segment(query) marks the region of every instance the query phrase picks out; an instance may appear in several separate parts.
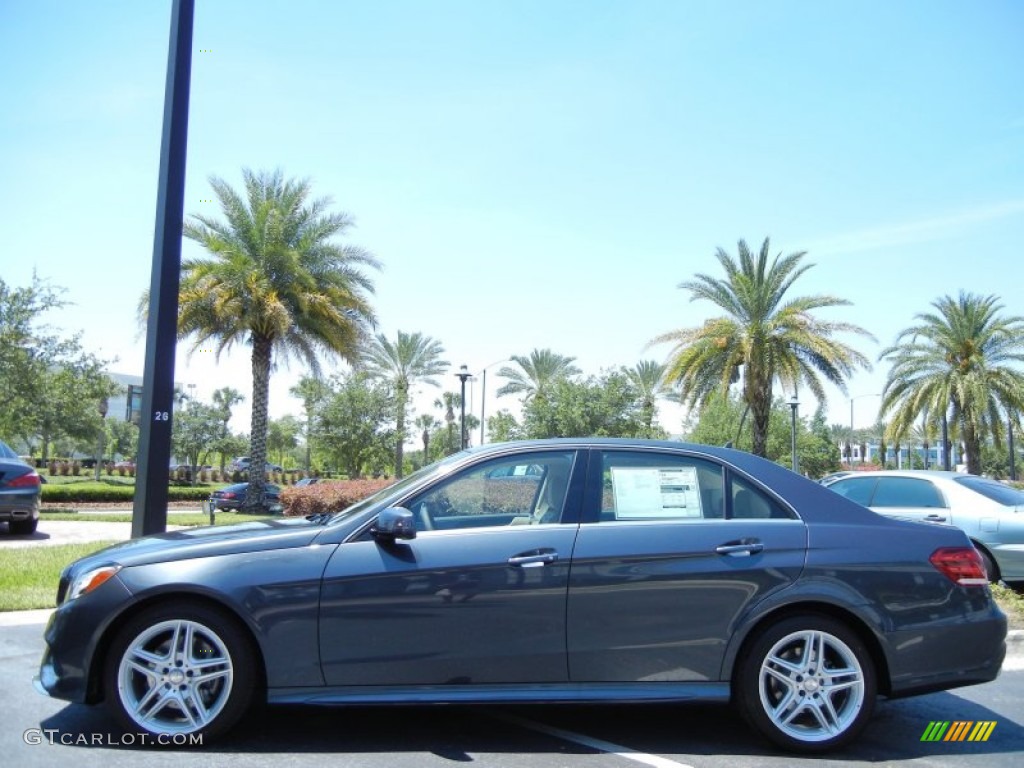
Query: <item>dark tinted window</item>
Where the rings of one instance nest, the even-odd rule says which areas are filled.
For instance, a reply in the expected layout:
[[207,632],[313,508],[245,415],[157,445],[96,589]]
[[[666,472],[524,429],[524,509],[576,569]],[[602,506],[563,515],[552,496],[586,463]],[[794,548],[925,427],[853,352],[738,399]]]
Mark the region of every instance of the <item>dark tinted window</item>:
[[731,517],[737,519],[787,519],[791,517],[790,513],[762,492],[743,479],[734,475],[730,483],[731,489],[732,504]]
[[1024,493],[1011,487],[986,478],[970,475],[954,478],[955,482],[972,490],[999,504],[1017,506],[1024,506]]
[[877,479],[873,477],[863,477],[859,478],[849,478],[840,480],[828,486],[829,489],[850,500],[865,506],[869,505],[872,493],[876,485]]
[[871,507],[914,507],[923,508],[946,507],[945,502],[937,488],[929,480],[904,477],[883,477],[878,479],[878,485],[871,502]]

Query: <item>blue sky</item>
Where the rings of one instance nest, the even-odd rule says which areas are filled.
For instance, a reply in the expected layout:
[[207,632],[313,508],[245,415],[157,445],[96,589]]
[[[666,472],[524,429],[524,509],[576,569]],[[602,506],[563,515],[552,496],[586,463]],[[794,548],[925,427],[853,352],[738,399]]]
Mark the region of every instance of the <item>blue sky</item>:
[[[357,220],[346,241],[369,248],[385,265],[376,278],[380,332],[421,331],[443,342],[450,362],[472,369],[542,346],[575,357],[585,372],[665,357],[667,347],[644,349],[654,335],[700,323],[717,312],[676,287],[699,271],[717,274],[716,248],[771,238],[774,252],[806,251],[813,267],[795,286],[798,294],[834,293],[854,303],[821,314],[867,327],[879,342],[851,339],[871,359],[935,299],[962,290],[1001,296],[1008,313],[1024,314],[1020,299],[1024,273],[1024,6],[1017,2],[654,2],[650,0],[365,2],[196,0],[186,211],[211,213],[209,175],[238,184],[242,166],[304,177]],[[73,306],[49,319],[81,333],[87,349],[118,360],[112,370],[141,374],[144,352],[134,313],[150,272],[170,2],[6,0],[0,6],[3,117],[0,122],[0,275],[11,285],[25,285],[34,271],[67,291]],[[181,346],[175,376],[205,397],[219,385],[251,390],[247,349],[221,358]],[[286,390],[303,371],[294,365],[274,376],[271,413],[299,412]],[[884,363],[850,381],[850,396],[881,392]],[[879,399],[866,396],[854,402],[857,427],[873,422]],[[849,421],[849,399],[830,388],[830,421]],[[513,403],[494,399],[496,365],[489,373],[487,412]],[[679,409],[662,407],[666,428],[679,432]],[[243,408],[236,426],[248,429]]]

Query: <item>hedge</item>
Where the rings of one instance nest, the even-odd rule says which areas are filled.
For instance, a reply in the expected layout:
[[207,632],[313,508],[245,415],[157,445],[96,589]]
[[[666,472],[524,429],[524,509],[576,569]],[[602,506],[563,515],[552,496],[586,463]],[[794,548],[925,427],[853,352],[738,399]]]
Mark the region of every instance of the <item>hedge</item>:
[[[131,502],[134,498],[135,488],[130,486],[103,486],[79,484],[44,484],[41,489],[42,493],[41,498],[44,503],[77,502]],[[194,487],[172,486],[168,488],[168,501],[204,501],[210,496],[211,487]]]
[[280,498],[284,508],[284,514],[291,516],[304,516],[318,513],[339,511],[361,500],[394,483],[393,479],[362,479],[360,480],[324,481],[302,487],[289,487],[282,489]]

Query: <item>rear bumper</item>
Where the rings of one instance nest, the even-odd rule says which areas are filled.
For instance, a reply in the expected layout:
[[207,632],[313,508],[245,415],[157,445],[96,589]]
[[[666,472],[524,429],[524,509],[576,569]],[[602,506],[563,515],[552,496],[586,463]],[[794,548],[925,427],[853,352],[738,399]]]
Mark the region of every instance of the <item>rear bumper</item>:
[[0,522],[6,522],[39,518],[40,502],[38,494],[0,494]]

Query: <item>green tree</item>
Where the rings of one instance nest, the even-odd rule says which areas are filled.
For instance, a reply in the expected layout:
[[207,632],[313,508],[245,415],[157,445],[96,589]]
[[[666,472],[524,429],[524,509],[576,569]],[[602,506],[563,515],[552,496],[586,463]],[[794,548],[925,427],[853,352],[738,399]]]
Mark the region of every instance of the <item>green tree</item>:
[[423,445],[423,465],[431,463],[430,443],[431,432],[436,430],[440,427],[440,423],[432,414],[422,414],[417,416],[414,422],[415,428],[420,431],[420,435]]
[[350,478],[360,478],[366,469],[374,470],[378,455],[392,451],[395,434],[390,428],[392,394],[387,386],[372,380],[361,371],[335,377],[330,383],[329,394],[318,407],[316,428],[319,443],[335,465],[340,467]]
[[504,442],[523,439],[524,435],[522,427],[508,410],[503,409],[487,418],[487,426],[489,437],[492,442]]
[[244,401],[244,397],[239,391],[227,386],[216,389],[212,395],[213,406],[218,410],[221,421],[221,433],[212,447],[220,456],[220,464],[219,469],[223,474],[229,453],[228,448],[234,447],[235,442],[232,438],[229,427],[233,407]]
[[434,442],[439,448],[439,455],[442,457],[454,454],[462,448],[455,429],[456,416],[455,411],[461,409],[461,397],[459,393],[449,391],[442,393],[440,398],[434,400],[434,407],[442,410],[445,423],[444,430],[435,435]]
[[1000,315],[1003,307],[998,298],[961,292],[957,298],[945,296],[931,303],[935,311],[915,314],[916,324],[900,332],[894,344],[881,352],[880,359],[891,361],[891,366],[882,395],[881,412],[891,415],[890,429],[894,436],[905,435],[924,412],[943,414],[952,409],[951,421],[959,427],[960,438],[965,447],[968,473],[980,474],[982,470],[981,446],[989,434],[998,443],[1001,439],[1005,411],[1018,412],[1024,407],[1024,375],[1017,368],[1024,360],[1024,317]]
[[638,398],[640,410],[640,417],[644,427],[642,437],[664,437],[664,432],[654,424],[657,413],[657,399],[668,394],[672,391],[666,388],[664,382],[666,370],[666,366],[650,359],[637,363],[632,369],[625,369],[625,373]]
[[635,437],[641,435],[645,429],[638,396],[625,372],[613,371],[581,382],[562,378],[549,384],[544,397],[534,397],[524,405],[523,426],[526,437],[533,439],[560,437],[582,437],[593,436],[616,437]]
[[548,349],[534,349],[528,357],[514,355],[510,358],[517,366],[504,366],[498,371],[498,375],[508,379],[507,383],[498,389],[497,396],[522,393],[524,402],[528,402],[536,397],[544,397],[552,386],[561,379],[568,378],[579,374],[580,370],[574,365],[575,358],[559,355]]
[[[221,435],[222,426],[221,413],[217,407],[192,400],[186,407],[176,410],[172,424],[172,448],[175,455],[184,459],[190,467],[195,468],[205,464],[214,444]],[[198,472],[191,471],[191,481],[195,486]]]
[[[351,220],[345,213],[328,213],[329,199],[311,199],[308,180],[285,180],[280,172],[254,172],[243,169],[244,196],[217,177],[209,179],[225,221],[194,214],[184,226],[184,235],[204,246],[211,258],[183,260],[179,305],[179,338],[193,338],[193,349],[213,342],[217,355],[237,344],[250,347],[253,385],[250,458],[255,467],[265,463],[270,376],[276,358],[300,357],[314,373],[319,370],[318,355],[327,351],[353,363],[358,360],[361,344],[375,317],[367,298],[374,286],[361,267],[378,267],[377,261],[364,250],[331,241],[351,226]],[[264,497],[264,475],[255,472],[249,483],[245,508],[261,508]]]
[[291,395],[302,400],[306,418],[303,431],[303,436],[305,443],[305,460],[304,467],[307,472],[311,471],[312,453],[312,446],[314,435],[314,417],[316,409],[328,394],[329,390],[321,378],[312,376],[304,376],[290,390]]
[[124,421],[114,418],[104,420],[107,433],[106,441],[110,452],[113,456],[136,460],[138,451],[139,427],[130,421]]
[[302,429],[297,419],[289,414],[275,420],[270,421],[268,427],[267,448],[272,457],[276,459],[276,463],[284,467],[287,463],[286,455],[291,453],[298,445],[298,437]]
[[400,479],[403,474],[403,456],[405,437],[405,425],[411,388],[420,383],[440,387],[436,377],[444,373],[451,363],[441,358],[445,350],[439,342],[418,332],[405,334],[400,329],[394,342],[379,333],[365,351],[363,361],[369,377],[386,382],[394,393],[395,401],[394,405],[396,428],[395,476]]
[[765,457],[775,381],[785,390],[795,392],[803,382],[820,403],[826,401],[821,376],[845,391],[845,381],[858,366],[870,367],[866,356],[832,337],[841,331],[871,337],[867,331],[853,324],[820,321],[811,314],[816,309],[849,305],[848,301],[829,295],[786,297],[794,282],[812,266],[799,264],[807,253],[779,254],[769,262],[769,241],[766,237],[758,255],[752,253],[743,239],[738,242],[738,260],[719,247],[716,257],[726,275],[724,279],[701,273],[678,286],[691,292],[691,300],[709,300],[727,314],[707,320],[702,326],[669,332],[654,339],[651,344],[672,343],[666,380],[680,386],[680,399],[690,407],[708,402],[715,392],[724,392],[738,378],[742,367],[743,398],[751,413],[752,453]]

